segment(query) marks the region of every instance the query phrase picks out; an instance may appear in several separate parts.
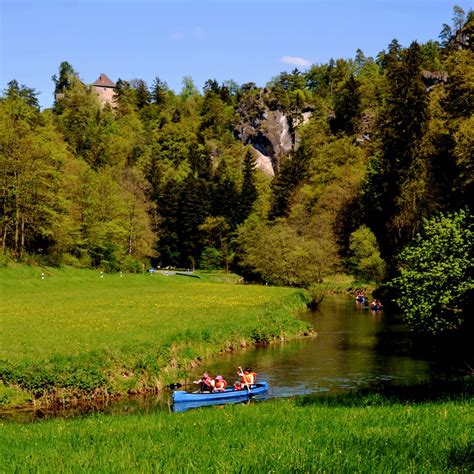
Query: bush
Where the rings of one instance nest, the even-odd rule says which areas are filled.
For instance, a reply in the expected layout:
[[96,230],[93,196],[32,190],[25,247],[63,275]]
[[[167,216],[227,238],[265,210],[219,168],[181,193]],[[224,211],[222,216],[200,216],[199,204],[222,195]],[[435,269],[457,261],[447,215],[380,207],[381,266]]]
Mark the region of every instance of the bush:
[[473,270],[474,266],[473,233],[472,217],[467,211],[461,211],[455,214],[435,218],[425,222],[422,232],[400,253],[398,268],[400,275],[389,283],[399,291],[398,303],[410,327],[419,331],[434,334],[459,328],[470,311],[474,289]]
[[376,238],[372,232],[367,226],[363,225],[351,234],[349,247],[351,255],[349,259],[349,263],[352,271],[355,276],[364,280],[373,280],[377,282],[382,281],[385,276],[386,268],[385,263],[381,257]]
[[221,269],[223,265],[223,257],[220,251],[213,247],[206,247],[201,255],[200,269],[205,270],[214,270]]
[[126,256],[121,263],[121,269],[124,271],[131,273],[140,273],[142,270],[142,264],[131,256]]

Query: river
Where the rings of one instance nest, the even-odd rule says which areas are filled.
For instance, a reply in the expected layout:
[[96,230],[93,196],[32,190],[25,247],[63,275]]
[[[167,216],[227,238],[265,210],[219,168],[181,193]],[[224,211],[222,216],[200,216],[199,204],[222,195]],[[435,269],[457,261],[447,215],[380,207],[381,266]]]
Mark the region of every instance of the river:
[[445,375],[447,368],[438,362],[432,354],[416,354],[413,349],[412,339],[400,316],[385,312],[374,312],[366,309],[349,297],[326,297],[318,311],[305,313],[300,317],[311,322],[317,334],[316,337],[300,339],[293,342],[252,349],[224,356],[207,367],[213,376],[219,372],[233,381],[237,366],[250,367],[257,372],[259,380],[267,380],[270,384],[270,397],[284,397],[319,392],[335,392],[367,386],[371,384],[386,381],[397,383],[416,383],[430,381],[434,378]]
[[[206,368],[214,376],[221,374],[231,383],[237,379],[237,367],[252,367],[258,374],[258,380],[267,380],[271,386],[267,397],[285,397],[322,392],[338,392],[367,386],[375,383],[386,382],[410,384],[425,382],[444,376],[452,369],[453,361],[438,357],[432,352],[416,353],[410,334],[404,325],[400,316],[387,311],[373,312],[356,303],[352,297],[326,297],[317,311],[302,313],[300,317],[312,323],[317,335],[313,337],[261,347],[244,349],[223,355],[190,374],[190,380],[197,379]],[[2,417],[26,422],[54,416],[75,416],[100,411],[116,415],[131,413],[142,413],[158,409],[170,410],[171,405],[170,394],[164,391],[160,396],[139,397],[87,408],[74,408],[54,412],[42,411],[25,411]]]

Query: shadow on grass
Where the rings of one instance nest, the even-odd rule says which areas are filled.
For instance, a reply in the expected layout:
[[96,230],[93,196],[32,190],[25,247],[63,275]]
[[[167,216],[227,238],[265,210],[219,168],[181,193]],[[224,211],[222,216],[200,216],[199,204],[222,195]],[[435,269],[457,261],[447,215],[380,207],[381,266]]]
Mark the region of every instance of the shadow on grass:
[[467,445],[453,449],[449,455],[449,462],[451,466],[466,472],[474,472],[474,443],[469,443]]
[[341,407],[385,406],[403,403],[419,403],[439,401],[467,400],[473,398],[474,394],[474,377],[471,376],[460,379],[446,380],[441,380],[429,383],[425,383],[409,385],[398,385],[387,383],[374,385],[370,387],[341,394],[330,395],[326,394],[314,394],[301,397],[296,400],[298,406],[318,405],[318,406]]

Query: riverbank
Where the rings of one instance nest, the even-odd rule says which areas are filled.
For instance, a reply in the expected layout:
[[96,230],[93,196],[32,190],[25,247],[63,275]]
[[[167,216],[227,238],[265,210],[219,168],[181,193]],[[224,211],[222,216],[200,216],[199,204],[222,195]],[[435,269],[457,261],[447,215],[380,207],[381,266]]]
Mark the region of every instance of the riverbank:
[[219,283],[205,277],[198,279],[175,275],[146,274],[142,275],[110,275],[88,270],[39,268],[20,266],[0,269],[0,290],[2,294],[2,314],[0,333],[0,407],[57,404],[155,391],[170,383],[183,380],[190,369],[219,353],[254,344],[265,344],[311,333],[310,325],[296,318],[293,313],[305,307],[307,296],[298,289]]
[[401,388],[390,394],[379,391],[367,390],[335,396],[308,396],[299,398],[194,410],[176,414],[164,412],[123,416],[94,415],[84,418],[58,419],[26,425],[0,422],[0,457],[4,471],[75,472],[79,471],[96,472],[345,472],[472,472],[474,466],[472,446],[472,427],[474,420],[471,389],[459,389],[438,393],[429,386]]

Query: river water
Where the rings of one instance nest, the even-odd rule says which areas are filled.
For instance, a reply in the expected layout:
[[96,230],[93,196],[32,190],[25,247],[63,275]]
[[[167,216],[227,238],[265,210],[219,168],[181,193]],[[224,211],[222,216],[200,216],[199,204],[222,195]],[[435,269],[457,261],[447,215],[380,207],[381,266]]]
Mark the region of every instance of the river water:
[[[416,353],[410,334],[404,325],[400,316],[391,314],[387,311],[373,312],[356,303],[352,297],[326,297],[317,311],[301,313],[301,318],[312,323],[317,335],[313,337],[302,338],[295,341],[239,350],[219,357],[190,375],[190,380],[197,379],[206,368],[214,376],[221,374],[231,383],[238,379],[236,372],[239,366],[253,368],[258,374],[258,380],[267,380],[271,386],[267,397],[285,397],[322,392],[337,392],[364,387],[375,383],[386,382],[409,384],[429,381],[446,375],[452,368],[452,363],[444,358],[440,362],[433,353]],[[171,410],[171,398],[168,390],[157,396],[150,396],[111,402],[101,406],[78,408],[52,412],[42,411],[17,412],[11,417],[16,421],[32,421],[53,416],[75,416],[100,411],[116,415],[131,413],[144,413],[154,410]]]
[[385,311],[379,312],[370,311],[349,297],[327,297],[323,302],[319,310],[302,314],[302,318],[311,322],[317,334],[315,337],[245,351],[224,356],[208,366],[211,375],[221,373],[232,381],[235,377],[236,366],[250,367],[257,372],[259,380],[267,380],[270,384],[270,397],[284,397],[319,392],[335,392],[367,386],[374,383],[390,381],[394,383],[416,383],[429,381],[436,377],[444,375],[446,368],[438,363],[432,355],[416,355],[413,351],[412,339],[400,316],[390,314]]

